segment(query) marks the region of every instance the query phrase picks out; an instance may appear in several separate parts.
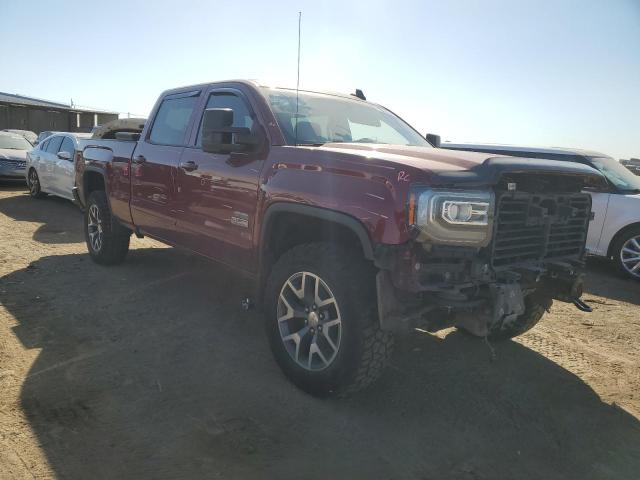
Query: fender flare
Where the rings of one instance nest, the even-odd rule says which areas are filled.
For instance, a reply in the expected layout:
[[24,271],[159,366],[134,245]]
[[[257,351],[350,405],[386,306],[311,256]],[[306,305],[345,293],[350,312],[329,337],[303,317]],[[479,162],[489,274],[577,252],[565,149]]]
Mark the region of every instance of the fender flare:
[[351,230],[359,239],[365,258],[369,260],[374,260],[373,247],[370,237],[364,225],[356,218],[347,214],[333,210],[323,208],[309,205],[285,202],[278,202],[269,206],[264,215],[260,235],[260,257],[262,265],[264,247],[275,215],[285,213],[290,213],[307,216],[339,224]]
[[82,184],[80,190],[82,195],[81,199],[81,203],[86,206],[87,198],[88,200],[87,190],[88,174],[97,174],[102,177],[104,188],[108,201],[109,199],[108,184],[104,169],[99,168],[94,166],[85,166],[85,167],[82,173]]

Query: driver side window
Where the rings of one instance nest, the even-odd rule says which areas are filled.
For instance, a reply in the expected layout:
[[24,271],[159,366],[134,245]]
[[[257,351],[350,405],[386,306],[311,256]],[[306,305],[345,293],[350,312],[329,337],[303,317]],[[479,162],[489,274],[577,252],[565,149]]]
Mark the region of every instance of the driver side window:
[[70,137],[65,136],[63,140],[59,151],[63,152],[64,151],[69,152],[73,158],[73,156],[75,152],[75,149],[74,144]]
[[[231,92],[215,92],[210,95],[205,109],[216,108],[231,108],[234,112],[234,116],[233,127],[243,127],[252,128],[254,122],[251,110],[243,98]],[[197,137],[196,146],[200,148],[201,146],[201,141],[202,119],[201,120]]]
[[56,155],[59,150],[59,148],[62,142],[63,138],[62,136],[57,136],[50,139],[48,144],[46,148],[47,153],[50,153]]

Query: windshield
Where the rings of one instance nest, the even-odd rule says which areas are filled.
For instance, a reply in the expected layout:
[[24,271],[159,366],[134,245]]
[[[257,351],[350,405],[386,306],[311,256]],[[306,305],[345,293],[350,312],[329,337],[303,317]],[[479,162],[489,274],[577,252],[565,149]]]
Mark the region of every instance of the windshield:
[[21,136],[7,135],[0,135],[0,149],[28,150],[31,150],[33,147],[27,140]]
[[640,177],[635,175],[623,165],[614,159],[605,157],[597,157],[595,158],[591,158],[592,165],[602,173],[614,186],[623,191],[633,192],[640,191]]
[[432,147],[421,135],[395,115],[380,107],[360,101],[331,95],[305,92],[299,92],[297,123],[297,143],[296,139],[296,91],[263,88],[263,91],[269,102],[288,144],[318,145],[330,142],[389,144]]

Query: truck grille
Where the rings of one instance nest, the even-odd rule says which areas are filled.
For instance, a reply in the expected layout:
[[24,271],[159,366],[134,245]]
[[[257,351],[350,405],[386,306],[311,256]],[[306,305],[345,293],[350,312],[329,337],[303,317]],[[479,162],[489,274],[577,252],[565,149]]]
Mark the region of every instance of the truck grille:
[[492,248],[492,266],[497,267],[510,266],[514,264],[536,262],[549,259],[578,258],[583,254],[591,211],[591,200],[589,195],[580,193],[562,194],[504,193],[498,198],[494,226],[494,240]]

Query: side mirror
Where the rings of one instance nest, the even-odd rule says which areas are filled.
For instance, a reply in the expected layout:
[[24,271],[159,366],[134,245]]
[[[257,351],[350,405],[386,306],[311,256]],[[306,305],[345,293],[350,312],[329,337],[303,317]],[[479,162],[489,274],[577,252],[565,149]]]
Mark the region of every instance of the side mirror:
[[70,152],[65,151],[61,151],[57,153],[57,157],[62,160],[67,160],[67,161],[71,160],[72,156]]
[[436,148],[440,148],[441,144],[441,138],[439,135],[428,133],[425,138],[432,146]]
[[202,147],[203,151],[211,153],[239,153],[248,151],[256,147],[260,142],[258,135],[253,133],[248,127],[232,127],[234,118],[234,113],[232,109],[228,108],[213,108],[205,110],[203,118],[202,133]]

